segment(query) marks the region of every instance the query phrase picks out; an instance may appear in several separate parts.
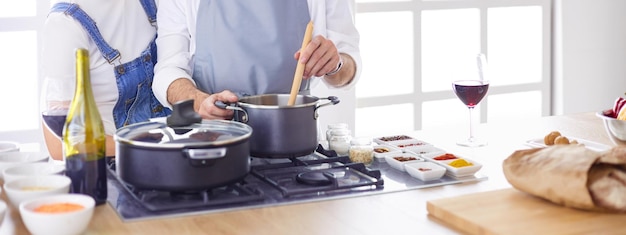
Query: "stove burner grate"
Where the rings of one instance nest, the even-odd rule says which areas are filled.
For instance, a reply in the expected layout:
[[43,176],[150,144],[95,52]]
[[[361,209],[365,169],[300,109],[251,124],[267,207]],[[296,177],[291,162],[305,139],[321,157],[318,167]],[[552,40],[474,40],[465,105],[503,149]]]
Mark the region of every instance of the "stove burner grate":
[[334,194],[349,191],[382,189],[384,184],[379,170],[370,170],[361,163],[350,163],[349,157],[333,157],[310,160],[292,159],[292,162],[264,165],[252,166],[251,174],[259,178],[268,183],[280,191],[284,197],[292,197],[326,194]]
[[202,209],[229,204],[244,204],[250,202],[255,202],[265,200],[264,194],[252,185],[249,185],[244,182],[238,183],[216,188],[192,192],[176,192],[153,190],[149,190],[135,189],[132,185],[123,184],[124,188],[128,191],[131,196],[147,209],[151,211],[159,211],[185,209]]

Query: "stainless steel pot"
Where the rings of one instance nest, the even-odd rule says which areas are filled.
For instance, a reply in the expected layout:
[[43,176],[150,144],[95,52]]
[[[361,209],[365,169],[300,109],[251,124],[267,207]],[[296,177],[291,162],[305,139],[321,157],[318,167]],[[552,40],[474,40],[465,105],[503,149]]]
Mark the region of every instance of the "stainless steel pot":
[[[242,97],[235,105],[228,105],[218,102],[216,105],[223,108],[235,110],[234,120],[247,124],[253,128],[254,132],[251,136],[250,141],[250,155],[255,157],[268,158],[284,158],[301,156],[310,154],[316,149],[318,144],[317,135],[317,123],[318,115],[317,110],[322,107],[339,103],[339,99],[334,96],[323,98],[307,95],[298,95],[296,99],[295,105],[288,106],[289,94],[267,94],[262,95]],[[329,102],[323,102],[320,100],[326,100]]]
[[[168,124],[160,122],[150,122],[138,123],[118,129],[114,137],[116,144],[116,172],[121,180],[139,189],[148,189],[174,191],[185,191],[202,190],[230,184],[244,178],[250,171],[249,140],[252,133],[252,128],[245,124],[233,121],[219,120],[203,120],[199,123],[191,123],[171,121],[179,113],[175,105],[173,113],[168,119]],[[193,110],[193,101],[186,106],[191,107],[191,111],[184,115],[197,115]],[[194,116],[191,122],[201,121],[199,116]]]

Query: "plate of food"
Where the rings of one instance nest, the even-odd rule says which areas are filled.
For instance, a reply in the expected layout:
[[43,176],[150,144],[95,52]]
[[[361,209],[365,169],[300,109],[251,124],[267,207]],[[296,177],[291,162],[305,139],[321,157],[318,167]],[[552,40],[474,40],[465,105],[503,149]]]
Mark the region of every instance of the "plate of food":
[[540,148],[554,145],[565,144],[574,144],[583,145],[590,150],[599,151],[597,152],[609,150],[611,146],[579,138],[568,136],[563,135],[558,131],[552,131],[547,135],[543,138],[534,139],[526,141],[526,145],[531,147]]

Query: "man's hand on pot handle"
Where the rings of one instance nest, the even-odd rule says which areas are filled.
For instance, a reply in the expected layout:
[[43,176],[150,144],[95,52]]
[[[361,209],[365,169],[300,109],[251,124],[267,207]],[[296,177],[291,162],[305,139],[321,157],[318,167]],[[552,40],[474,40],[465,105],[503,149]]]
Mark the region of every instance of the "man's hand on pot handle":
[[168,102],[172,104],[183,100],[194,99],[194,110],[204,119],[232,119],[234,111],[230,110],[222,109],[216,106],[215,107],[215,102],[219,100],[225,103],[233,103],[238,102],[238,97],[232,92],[227,90],[210,95],[199,90],[191,80],[186,78],[178,78],[168,87],[167,94]]
[[232,119],[234,111],[232,110],[224,109],[216,106],[215,103],[217,101],[221,101],[224,103],[234,103],[238,102],[238,97],[231,91],[226,90],[221,92],[210,95],[203,100],[200,105],[198,112],[203,119],[223,119],[228,120]]

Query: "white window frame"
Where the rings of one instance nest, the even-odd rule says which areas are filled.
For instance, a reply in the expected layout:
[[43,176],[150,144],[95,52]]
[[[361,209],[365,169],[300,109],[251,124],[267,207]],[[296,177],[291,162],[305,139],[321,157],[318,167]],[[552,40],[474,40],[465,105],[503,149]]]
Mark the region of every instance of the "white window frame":
[[[539,6],[542,10],[542,59],[543,63],[540,82],[501,86],[490,86],[488,95],[493,95],[532,91],[540,91],[542,95],[541,102],[541,116],[551,115],[552,105],[552,77],[551,73],[552,53],[552,40],[553,0],[547,0],[420,0],[414,0],[399,2],[360,2],[356,1],[356,14],[365,13],[388,12],[401,11],[413,11],[414,39],[414,79],[413,93],[385,96],[357,98],[357,109],[383,106],[401,103],[410,103],[414,105],[414,128],[418,130],[422,128],[423,115],[430,115],[422,111],[423,102],[450,99],[456,99],[455,95],[449,91],[422,92],[422,78],[421,63],[421,12],[427,10],[475,8],[480,10],[481,45],[482,53],[488,55],[489,50],[487,41],[488,29],[487,12],[489,8],[502,7],[531,6]],[[480,104],[480,123],[487,122],[488,102],[486,98]]]
[[[37,35],[37,65],[40,65],[39,60],[39,56],[43,43],[42,33],[45,20],[50,8],[51,0],[35,0],[35,15],[31,16],[13,17],[0,17],[0,32],[31,31],[35,31]],[[36,149],[45,150],[45,145],[43,139],[41,122],[38,122],[35,129],[31,129],[11,131],[0,131],[0,140],[9,141],[14,141],[25,145],[30,144],[34,144]],[[39,66],[31,68],[22,64],[5,64],[0,66],[0,68],[7,66],[16,66],[28,69],[33,69],[37,70],[37,78],[37,87],[15,87],[14,92],[18,92],[22,90],[37,89],[36,94],[41,94],[41,83],[43,74]],[[20,110],[5,110],[2,115],[22,115]],[[2,85],[16,86],[14,82],[3,82]],[[28,109],[35,108],[40,111],[39,103],[36,107],[26,106],[23,108]],[[19,102],[19,100],[4,100],[0,102]],[[2,80],[6,81],[19,78],[5,78]],[[22,45],[16,45],[18,48]],[[18,63],[22,61],[14,61]]]

